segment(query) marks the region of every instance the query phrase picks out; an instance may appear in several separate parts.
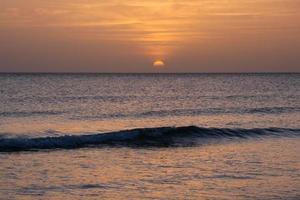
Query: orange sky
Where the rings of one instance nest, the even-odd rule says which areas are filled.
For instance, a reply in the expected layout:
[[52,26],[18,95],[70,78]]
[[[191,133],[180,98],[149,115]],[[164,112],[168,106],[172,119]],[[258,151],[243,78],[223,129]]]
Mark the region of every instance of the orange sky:
[[0,0],[0,71],[27,72],[155,72],[159,69],[152,67],[153,61],[160,59],[166,62],[166,66],[159,70],[163,72],[279,72],[300,72],[300,1],[296,0],[175,0],[147,0],[143,1],[133,0],[53,0],[49,1],[41,0]]

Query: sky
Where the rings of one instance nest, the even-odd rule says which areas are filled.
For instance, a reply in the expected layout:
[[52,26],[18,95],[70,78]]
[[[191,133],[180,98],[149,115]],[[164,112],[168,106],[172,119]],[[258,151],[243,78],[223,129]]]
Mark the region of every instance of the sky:
[[[300,72],[300,0],[148,0],[35,0],[0,0],[0,72],[119,72],[123,73],[142,72],[267,72]],[[165,65],[153,66],[154,61],[162,60]]]

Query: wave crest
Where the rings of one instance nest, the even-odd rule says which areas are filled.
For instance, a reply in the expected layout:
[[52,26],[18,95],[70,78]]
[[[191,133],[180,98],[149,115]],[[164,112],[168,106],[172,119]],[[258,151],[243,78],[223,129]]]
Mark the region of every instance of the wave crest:
[[0,138],[0,152],[12,152],[36,150],[63,149],[73,149],[87,147],[146,147],[168,147],[191,146],[201,144],[209,139],[229,139],[240,138],[245,139],[253,137],[279,136],[281,137],[300,136],[300,129],[273,128],[261,129],[263,128],[247,129],[212,128],[204,128],[193,126],[189,126],[187,127],[170,127],[146,128],[99,134],[87,135],[70,135],[55,137],[27,138]]

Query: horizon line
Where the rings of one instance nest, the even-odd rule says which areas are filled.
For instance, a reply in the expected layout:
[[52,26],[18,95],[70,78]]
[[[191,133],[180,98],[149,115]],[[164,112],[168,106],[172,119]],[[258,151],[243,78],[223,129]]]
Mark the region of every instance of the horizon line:
[[1,72],[0,70],[0,74],[300,74],[300,72],[286,72],[284,71],[280,72],[267,72],[269,71],[263,72]]

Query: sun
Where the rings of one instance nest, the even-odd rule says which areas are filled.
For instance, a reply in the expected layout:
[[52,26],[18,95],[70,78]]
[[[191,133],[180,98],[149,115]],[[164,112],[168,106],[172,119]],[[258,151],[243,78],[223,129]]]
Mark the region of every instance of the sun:
[[165,65],[164,61],[160,60],[157,60],[153,62],[153,67],[160,68],[165,66]]

